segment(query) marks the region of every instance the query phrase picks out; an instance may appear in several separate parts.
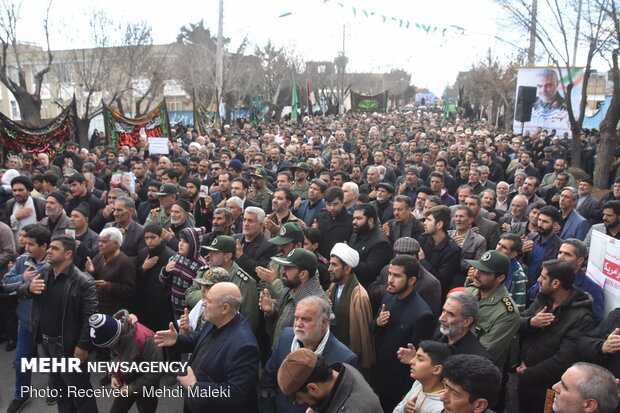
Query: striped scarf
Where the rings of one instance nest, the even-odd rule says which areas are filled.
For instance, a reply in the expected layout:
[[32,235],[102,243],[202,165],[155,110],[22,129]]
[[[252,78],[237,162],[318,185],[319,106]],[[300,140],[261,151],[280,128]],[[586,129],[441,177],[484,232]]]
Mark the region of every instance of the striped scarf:
[[187,305],[185,297],[185,292],[192,284],[193,279],[195,278],[199,269],[207,264],[206,260],[200,255],[200,247],[204,231],[204,227],[196,228],[184,228],[179,235],[180,237],[182,232],[186,232],[183,238],[189,240],[190,247],[188,256],[177,253],[169,260],[176,261],[175,266],[172,271],[168,272],[162,267],[162,279],[171,279],[171,297],[173,310],[177,312],[182,312]]

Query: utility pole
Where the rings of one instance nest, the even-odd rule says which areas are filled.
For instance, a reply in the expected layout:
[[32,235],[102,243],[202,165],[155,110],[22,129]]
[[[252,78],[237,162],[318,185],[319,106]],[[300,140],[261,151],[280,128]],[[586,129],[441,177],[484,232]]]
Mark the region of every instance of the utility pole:
[[218,31],[217,35],[216,58],[216,117],[219,121],[220,117],[219,107],[222,99],[223,85],[223,48],[224,44],[223,31],[223,6],[224,8],[223,0],[219,0],[219,8]]
[[579,0],[578,7],[578,12],[576,26],[575,37],[574,41],[573,58],[572,65],[576,67],[576,62],[578,45],[580,29],[580,21],[582,10],[582,6],[583,0]]
[[335,64],[337,68],[339,75],[339,87],[338,94],[339,106],[338,110],[340,115],[344,115],[344,81],[345,69],[348,59],[345,55],[345,30],[347,26],[343,25],[343,37],[342,52],[339,52],[339,56],[335,60]]
[[528,66],[535,66],[535,51],[536,37],[537,15],[537,6],[538,0],[532,0],[531,18],[530,33],[530,40],[528,52]]

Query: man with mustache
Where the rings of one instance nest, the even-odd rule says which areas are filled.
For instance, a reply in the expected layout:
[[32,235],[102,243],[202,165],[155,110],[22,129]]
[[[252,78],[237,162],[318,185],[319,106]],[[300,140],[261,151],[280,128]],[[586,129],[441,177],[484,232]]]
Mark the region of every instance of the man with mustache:
[[[563,240],[554,232],[554,225],[560,222],[561,216],[559,212],[555,207],[547,206],[540,209],[537,224],[537,231],[528,235],[523,247],[524,255],[524,262],[528,267],[528,274],[529,286],[534,286],[542,268],[542,262],[548,260],[556,258]],[[533,298],[528,290],[528,298]]]
[[259,307],[265,314],[268,330],[272,338],[272,345],[276,344],[284,328],[292,326],[294,322],[296,307],[301,300],[308,296],[315,296],[326,298],[325,294],[316,275],[317,261],[315,254],[302,248],[295,248],[285,257],[272,257],[273,261],[280,265],[280,277],[284,288],[277,302],[272,299],[268,289],[264,289],[260,294]]
[[475,325],[475,333],[480,342],[487,350],[498,368],[503,368],[509,355],[509,351],[515,335],[519,328],[519,311],[510,294],[503,284],[510,268],[510,259],[504,254],[495,250],[489,250],[483,254],[479,260],[466,260],[475,270],[473,276],[473,284],[465,291],[473,295],[479,302],[479,317]]
[[[455,354],[472,354],[481,356],[491,359],[490,355],[471,331],[471,326],[477,323],[479,316],[479,303],[475,296],[468,292],[464,291],[455,291],[448,296],[444,304],[441,315],[439,318],[439,324],[432,337],[432,340],[452,345],[455,350]],[[397,355],[400,362],[406,365],[410,365],[413,358],[415,357],[417,349],[410,343],[405,347],[399,348]]]
[[260,384],[259,392],[261,411],[294,412],[306,413],[307,405],[290,403],[277,385],[277,373],[280,366],[288,354],[300,348],[306,348],[326,358],[329,364],[343,362],[357,367],[357,356],[331,333],[329,322],[331,310],[329,302],[323,298],[315,296],[309,296],[298,302],[295,312],[293,327],[287,327],[282,332],[271,357],[265,366]]

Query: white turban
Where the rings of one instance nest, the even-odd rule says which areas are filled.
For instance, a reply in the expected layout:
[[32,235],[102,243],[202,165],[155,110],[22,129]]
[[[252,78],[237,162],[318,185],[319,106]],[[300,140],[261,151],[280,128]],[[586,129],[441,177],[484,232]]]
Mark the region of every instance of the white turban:
[[336,256],[346,264],[354,268],[359,264],[359,254],[357,251],[346,244],[342,243],[336,243],[332,249],[330,255]]

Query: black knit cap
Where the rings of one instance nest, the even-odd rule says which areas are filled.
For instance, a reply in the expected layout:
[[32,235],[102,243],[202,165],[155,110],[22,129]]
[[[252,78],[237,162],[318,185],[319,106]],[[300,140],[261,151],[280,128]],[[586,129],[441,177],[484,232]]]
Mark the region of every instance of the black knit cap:
[[190,210],[190,206],[189,202],[184,199],[177,199],[174,204],[180,206],[184,211],[189,212]]
[[86,202],[82,202],[73,210],[78,212],[87,218],[89,218],[90,214],[90,208],[88,203]]
[[64,192],[60,191],[55,191],[51,193],[47,196],[55,198],[61,205],[64,205],[66,200],[66,197]]

